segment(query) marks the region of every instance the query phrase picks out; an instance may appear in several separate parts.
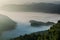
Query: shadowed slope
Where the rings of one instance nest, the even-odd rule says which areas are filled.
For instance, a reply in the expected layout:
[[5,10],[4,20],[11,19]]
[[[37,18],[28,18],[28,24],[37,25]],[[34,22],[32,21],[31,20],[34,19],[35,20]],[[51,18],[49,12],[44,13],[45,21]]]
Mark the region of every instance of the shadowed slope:
[[0,13],[0,33],[5,31],[9,31],[10,30],[15,29],[16,23],[17,22],[15,22],[8,17],[4,15],[1,15]]

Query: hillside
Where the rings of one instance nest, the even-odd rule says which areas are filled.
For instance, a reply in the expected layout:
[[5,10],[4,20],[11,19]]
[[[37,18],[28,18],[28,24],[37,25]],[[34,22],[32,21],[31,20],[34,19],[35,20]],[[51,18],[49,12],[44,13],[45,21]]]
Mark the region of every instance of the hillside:
[[17,23],[8,17],[8,16],[0,14],[0,40],[6,40],[2,37],[3,33],[4,32],[13,30],[17,27],[16,26]]
[[60,21],[57,22],[59,23],[57,23],[50,28],[49,30],[41,32],[34,33],[27,35],[26,33],[26,35],[15,38],[11,39],[12,40],[60,40]]
[[7,16],[0,14],[0,33],[6,31],[12,30],[15,29],[16,25],[16,22],[11,19]]

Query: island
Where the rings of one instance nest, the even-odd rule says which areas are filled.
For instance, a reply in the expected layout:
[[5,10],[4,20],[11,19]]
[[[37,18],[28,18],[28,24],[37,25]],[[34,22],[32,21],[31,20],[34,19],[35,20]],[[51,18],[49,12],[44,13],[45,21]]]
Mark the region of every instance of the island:
[[48,22],[50,21],[46,22],[44,22],[33,20],[28,21],[30,22],[31,26],[36,26],[34,27],[43,26],[47,26],[55,24],[54,22]]

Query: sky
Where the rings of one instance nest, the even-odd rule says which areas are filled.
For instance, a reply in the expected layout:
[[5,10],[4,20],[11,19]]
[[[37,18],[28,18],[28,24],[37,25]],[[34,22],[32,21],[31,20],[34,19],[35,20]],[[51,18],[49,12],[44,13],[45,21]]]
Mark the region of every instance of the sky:
[[34,2],[49,2],[56,1],[60,1],[60,0],[0,0],[0,6],[6,4],[20,4],[29,3],[27,4]]

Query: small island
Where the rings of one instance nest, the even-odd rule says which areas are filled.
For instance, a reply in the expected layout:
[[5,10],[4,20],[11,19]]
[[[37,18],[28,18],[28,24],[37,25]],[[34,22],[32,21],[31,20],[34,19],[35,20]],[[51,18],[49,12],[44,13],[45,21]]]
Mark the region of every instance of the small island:
[[46,22],[42,22],[33,20],[28,21],[31,23],[31,26],[36,26],[34,27],[39,26],[47,26],[55,24],[54,22],[48,22],[50,21]]

